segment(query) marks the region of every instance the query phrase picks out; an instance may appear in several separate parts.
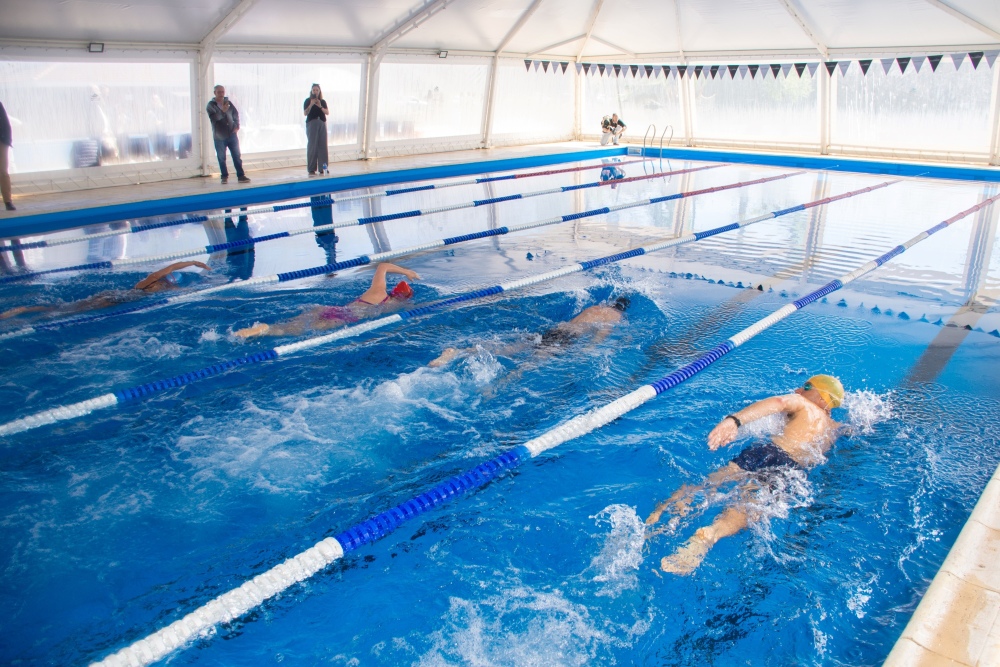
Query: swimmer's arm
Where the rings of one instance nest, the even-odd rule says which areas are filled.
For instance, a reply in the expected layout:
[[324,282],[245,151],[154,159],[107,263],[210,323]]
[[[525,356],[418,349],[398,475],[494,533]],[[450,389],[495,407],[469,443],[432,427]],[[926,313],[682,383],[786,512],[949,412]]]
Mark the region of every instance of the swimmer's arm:
[[[780,413],[793,414],[803,408],[804,399],[795,394],[775,396],[754,403],[732,414],[743,424],[748,424],[768,416]],[[737,437],[738,428],[735,421],[727,416],[713,428],[708,437],[708,446],[712,451],[733,441]]]
[[375,305],[380,304],[388,295],[386,288],[386,275],[390,273],[403,275],[412,280],[417,280],[421,278],[416,272],[390,263],[383,262],[379,264],[373,277],[371,285],[368,290],[358,297],[363,302]]
[[134,289],[142,290],[174,271],[192,266],[196,266],[205,270],[210,271],[210,267],[205,263],[198,261],[186,261],[174,263],[149,275],[134,286]]

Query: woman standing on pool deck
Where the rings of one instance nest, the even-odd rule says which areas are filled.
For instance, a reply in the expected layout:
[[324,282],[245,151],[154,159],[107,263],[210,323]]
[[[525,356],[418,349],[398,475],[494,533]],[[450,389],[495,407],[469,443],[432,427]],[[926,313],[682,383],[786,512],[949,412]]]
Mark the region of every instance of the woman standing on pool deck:
[[326,116],[328,109],[327,103],[323,98],[321,88],[318,84],[314,83],[311,89],[310,97],[306,99],[303,106],[306,119],[307,145],[307,169],[310,176],[316,175],[317,170],[325,170],[329,161],[328,154]]
[[299,335],[309,331],[321,331],[337,328],[398,309],[413,295],[413,290],[406,281],[401,281],[389,292],[386,288],[386,273],[400,274],[412,280],[419,280],[420,276],[414,271],[389,263],[380,263],[377,267],[370,287],[356,299],[345,306],[315,306],[289,321],[270,325],[262,323],[236,331],[235,335],[245,338],[266,335],[278,336]]

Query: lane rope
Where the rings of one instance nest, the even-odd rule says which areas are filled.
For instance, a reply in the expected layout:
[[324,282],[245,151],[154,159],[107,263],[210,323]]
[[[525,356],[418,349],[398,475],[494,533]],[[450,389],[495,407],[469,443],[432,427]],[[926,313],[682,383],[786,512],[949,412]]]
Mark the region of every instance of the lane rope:
[[596,259],[573,264],[551,271],[457,295],[434,303],[340,329],[329,334],[309,338],[232,360],[218,363],[196,371],[131,387],[84,401],[51,409],[0,425],[0,436],[14,434],[57,422],[84,416],[100,409],[109,408],[130,401],[145,399],[168,389],[179,387],[214,376],[240,366],[270,361],[323,345],[330,342],[360,335],[393,324],[429,314],[449,306],[523,288],[567,275],[713,236],[763,221],[837,201],[885,187],[899,181],[889,181],[873,186],[762,215],[755,218],[722,226],[701,232],[692,233],[647,246]]
[[[133,226],[127,229],[114,230],[77,237],[20,243],[9,247],[0,245],[0,252],[10,252],[29,249],[46,248],[186,224],[220,220],[243,216],[297,209],[329,206],[333,204],[378,198],[429,190],[442,189],[460,186],[551,175],[605,168],[608,164],[619,166],[650,161],[654,158],[644,159],[543,171],[472,179],[441,184],[410,187],[365,194],[333,198],[327,195],[305,202],[271,205],[240,210],[232,208],[227,212],[185,218]],[[665,177],[670,174],[662,173]]]
[[96,667],[117,667],[152,664],[199,637],[207,637],[214,626],[235,620],[287,588],[312,576],[344,556],[391,533],[404,523],[462,494],[482,487],[505,472],[559,445],[587,434],[617,419],[659,395],[689,379],[752,338],[798,310],[877,268],[934,233],[1000,199],[998,194],[944,221],[840,278],[832,281],[791,304],[785,306],[736,334],[691,363],[650,384],[645,385],[601,407],[578,416],[468,471],[444,481],[428,491],[355,525],[332,537],[327,537],[308,549],[216,598],[171,624],[92,665]]
[[149,309],[170,303],[178,303],[202,298],[207,295],[232,290],[291,281],[344,270],[398,258],[407,255],[466,242],[560,223],[632,208],[731,189],[745,187],[799,175],[807,172],[799,171],[745,182],[741,182],[648,199],[516,225],[511,225],[433,241],[418,245],[371,255],[364,255],[347,260],[294,271],[257,277],[198,290],[194,290],[148,302],[106,312],[70,318],[56,322],[22,328],[0,335],[0,341],[84,322],[90,322]]

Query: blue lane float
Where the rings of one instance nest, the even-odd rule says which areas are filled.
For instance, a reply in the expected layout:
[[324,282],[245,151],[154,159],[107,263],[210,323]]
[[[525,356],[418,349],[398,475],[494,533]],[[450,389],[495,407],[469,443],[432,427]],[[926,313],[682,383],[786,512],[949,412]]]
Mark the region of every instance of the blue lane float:
[[[429,190],[437,190],[467,185],[482,184],[497,181],[537,177],[590,170],[601,169],[608,165],[602,163],[598,165],[590,165],[568,168],[472,179],[440,184],[431,184],[406,188],[387,190],[380,192],[334,198],[327,194],[313,198],[309,201],[241,209],[234,208],[225,212],[196,216],[188,216],[174,220],[135,225],[125,229],[114,230],[77,237],[36,241],[25,243],[15,243],[10,246],[0,245],[0,252],[12,252],[29,249],[46,248],[176,226],[225,219],[242,216],[300,209],[330,206],[334,204],[373,199]],[[647,158],[614,163],[618,166],[647,161]]]
[[[423,244],[372,255],[366,255],[325,265],[253,278],[167,297],[148,304],[140,304],[86,317],[82,321],[88,322],[140,311],[164,304],[188,301],[224,291],[291,281],[335,272],[398,258],[407,255],[466,242],[584,218],[636,207],[643,206],[730,189],[745,187],[799,175],[807,172],[794,172],[745,182],[741,182],[648,199],[526,223],[485,230],[464,235],[440,239]],[[0,340],[26,336],[41,330],[53,330],[82,320],[76,317],[44,325],[27,327],[0,335]],[[678,173],[715,167],[704,167],[668,173]],[[321,227],[310,228],[311,232],[321,231]]]
[[868,273],[934,233],[1000,199],[1000,195],[996,195],[922,233],[846,275],[827,284],[793,303],[789,304],[734,335],[693,362],[650,384],[645,385],[599,408],[578,416],[466,472],[440,483],[430,490],[343,531],[332,537],[327,537],[310,548],[220,596],[158,631],[93,664],[102,667],[143,666],[159,660],[200,637],[206,637],[213,627],[237,619],[279,593],[321,571],[348,553],[389,534],[408,521],[464,493],[482,487],[505,472],[562,444],[598,429],[699,373],[727,354],[796,311]]
[[869,187],[763,215],[747,220],[703,232],[693,233],[605,257],[569,265],[556,270],[461,294],[433,303],[340,329],[331,333],[302,340],[191,372],[113,392],[81,402],[51,409],[0,425],[0,436],[13,434],[60,421],[82,417],[96,410],[113,407],[123,403],[147,398],[167,389],[178,388],[199,380],[211,377],[236,367],[270,361],[335,341],[357,336],[386,326],[429,314],[449,306],[516,290],[581,271],[713,236],[721,230],[732,230],[791,213],[834,202],[885,187],[897,181],[889,181]]
[[[639,181],[717,168],[728,165],[720,164],[658,173],[615,180],[552,188],[540,191],[516,194],[434,208],[413,210],[382,215],[365,217],[323,225],[305,227],[266,235],[199,247],[160,255],[126,258],[16,274],[0,277],[0,284],[30,280],[38,276],[75,271],[106,270],[149,263],[169,261],[200,255],[248,248],[264,242],[306,234],[316,234],[354,226],[360,226],[465,209],[546,195]],[[307,203],[270,207],[273,211],[311,205]]]

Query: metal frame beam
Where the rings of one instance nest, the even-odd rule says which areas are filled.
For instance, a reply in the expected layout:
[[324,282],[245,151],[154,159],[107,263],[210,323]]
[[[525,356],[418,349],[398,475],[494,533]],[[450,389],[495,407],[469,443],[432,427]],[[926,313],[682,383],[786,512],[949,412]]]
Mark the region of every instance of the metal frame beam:
[[964,23],[1000,41],[1000,32],[997,31],[982,23],[958,9],[951,6],[940,0],[925,0],[931,5],[937,8]]
[[829,51],[825,43],[819,38],[815,29],[806,19],[794,6],[791,0],[779,0],[787,12],[799,26],[813,44],[824,60],[829,59]]
[[583,36],[584,41],[579,50],[576,58],[576,62],[582,62],[583,52],[586,48],[593,32],[597,20],[605,0],[597,0],[592,11],[592,13],[588,20],[587,28]]
[[633,58],[637,58],[637,54],[624,48],[609,42],[595,35],[591,35],[589,39],[593,40],[627,55]]
[[501,55],[506,47],[514,38],[540,6],[543,0],[534,0],[522,14],[497,47],[492,59],[489,80],[487,86],[484,113],[481,129],[483,148],[490,148],[492,144],[492,133],[499,61]]
[[547,46],[539,50],[526,54],[526,59],[533,59],[535,56],[546,53],[550,50],[573,42],[582,39],[587,36],[585,34],[581,34]]
[[[691,82],[691,77],[678,77],[678,84],[680,89],[684,128],[685,145],[689,147],[694,146],[693,135],[693,113],[691,101],[692,95],[690,90]],[[686,65],[687,61],[683,47],[680,0],[674,0],[677,45],[680,63]]]

